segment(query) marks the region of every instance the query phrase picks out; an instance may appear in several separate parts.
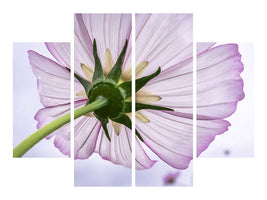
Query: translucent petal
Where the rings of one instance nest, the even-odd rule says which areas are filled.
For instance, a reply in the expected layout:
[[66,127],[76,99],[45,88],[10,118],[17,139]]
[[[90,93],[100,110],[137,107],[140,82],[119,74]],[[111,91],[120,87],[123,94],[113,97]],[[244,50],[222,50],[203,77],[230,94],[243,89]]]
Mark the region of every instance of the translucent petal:
[[[96,152],[98,152],[102,158],[110,161],[114,163],[114,164],[118,164],[131,168],[131,157],[132,147],[131,140],[132,142],[131,135],[131,130],[125,127],[126,126],[121,126],[121,132],[118,136],[115,132],[110,122],[108,125],[108,130],[110,134],[111,141],[110,143],[104,133],[103,129],[101,128],[97,142],[96,148]],[[144,151],[141,146],[137,139],[136,140],[136,168],[139,169],[144,169],[152,167],[154,163],[155,162],[149,159],[149,158]]]
[[86,159],[94,152],[97,138],[100,130],[101,126],[100,122],[94,117],[81,117],[75,120],[74,133],[74,158],[77,159]]
[[[198,55],[197,60],[197,137],[197,155],[198,155],[207,148],[217,135],[221,134],[228,130],[230,123],[223,119],[230,116],[235,112],[238,102],[244,98],[243,81],[240,75],[243,70],[243,65],[241,62],[241,56],[238,50],[238,46],[235,44],[227,44],[210,48]],[[202,43],[198,43],[197,48],[203,45]]]
[[61,65],[66,66],[70,68],[70,43],[63,43],[59,42],[57,43],[46,43],[47,48],[54,57]]
[[[98,53],[101,63],[104,64],[105,62],[105,52],[108,47],[109,50],[115,61],[117,59],[124,44],[126,39],[128,40],[129,44],[125,57],[125,61],[123,67],[131,64],[131,14],[81,14],[75,14],[75,31],[76,35],[75,46],[75,54],[78,54],[74,57],[78,62],[86,64],[93,66],[94,61],[92,55],[92,41],[95,37],[97,43],[98,49]],[[79,47],[84,46],[79,51]],[[76,46],[76,41],[77,43],[77,49]],[[90,59],[90,61],[87,60]]]
[[239,74],[243,71],[243,65],[241,62],[241,57],[238,51],[238,46],[234,44],[226,44],[228,45],[223,45],[212,48],[205,52],[204,52],[197,57],[197,113],[200,118],[214,119],[218,119],[227,117],[231,115],[236,109],[237,102],[244,98],[243,85],[243,81]]
[[197,120],[197,156],[199,156],[201,152],[203,152],[210,144],[215,138],[217,134],[218,135],[221,134],[228,130],[228,128],[230,125],[230,123],[225,120],[219,119],[221,120]]
[[37,79],[38,83],[38,88],[42,103],[45,107],[65,104],[70,102],[70,73],[65,68],[53,61],[33,51],[28,51],[30,63],[33,71]]
[[[182,119],[184,123],[179,122],[180,118],[161,111],[142,111],[149,119],[151,123],[142,123],[136,122],[136,126],[144,140],[145,144],[164,161],[168,164],[175,168],[180,169],[184,169],[188,167],[188,165],[192,158],[192,146],[193,142],[192,137],[193,137],[192,128],[192,119]],[[187,124],[184,124],[185,120]]]
[[145,70],[143,75],[147,75],[152,73],[156,67],[160,66],[164,70],[171,66],[189,58],[192,57],[193,25],[192,14],[150,14],[152,15],[136,14],[136,64],[144,61],[148,61],[149,63]]

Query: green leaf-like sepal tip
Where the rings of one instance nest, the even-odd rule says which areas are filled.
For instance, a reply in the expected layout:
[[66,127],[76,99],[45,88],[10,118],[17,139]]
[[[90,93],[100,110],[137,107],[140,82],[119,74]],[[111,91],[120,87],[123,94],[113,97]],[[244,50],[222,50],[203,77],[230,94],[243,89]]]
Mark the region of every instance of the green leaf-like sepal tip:
[[95,70],[93,75],[92,82],[93,85],[97,83],[102,81],[104,78],[104,76],[102,66],[97,53],[97,48],[96,41],[94,38],[93,45],[93,53],[95,61]]
[[[174,111],[173,109],[165,107],[153,105],[138,103],[136,103],[135,106],[135,111],[137,111],[145,109],[158,110],[173,111]],[[128,113],[132,112],[131,106],[131,102],[125,102],[124,107],[124,113]]]
[[148,104],[136,103],[136,111],[144,109],[160,110],[170,111],[174,111],[173,109],[161,106],[150,105]]
[[143,87],[152,79],[159,75],[161,71],[161,70],[160,66],[157,71],[154,73],[147,76],[145,76],[136,80],[136,85],[135,92],[137,92]]
[[[92,87],[90,82],[84,79],[78,75],[79,74],[74,73],[75,78],[79,81],[84,88],[84,89],[85,90],[87,97],[91,88]],[[66,69],[70,72],[71,71],[67,66]]]
[[[152,79],[159,75],[161,71],[161,70],[160,66],[157,71],[152,74],[143,77],[136,80],[136,87],[135,91],[137,92],[138,91],[143,87]],[[123,97],[124,95],[124,99],[127,99],[132,96],[131,83],[133,82],[129,81],[127,81],[122,83],[117,87],[121,90]]]
[[105,134],[109,141],[111,141],[107,128],[108,120],[109,119],[105,118],[95,115],[98,120],[100,121],[105,133]]
[[120,54],[114,66],[108,74],[106,78],[107,81],[113,81],[116,85],[119,81],[121,76],[122,70],[122,66],[123,62],[127,47],[128,43],[127,39],[124,45],[123,49]]
[[132,92],[131,87],[132,81],[127,81],[122,83],[118,86],[118,87],[122,94],[122,96],[123,96],[125,100],[132,96]]
[[[80,82],[84,89],[88,98],[86,105],[93,102],[100,97],[104,97],[108,101],[107,105],[95,110],[94,114],[99,121],[100,121],[106,136],[110,142],[111,140],[108,132],[107,125],[110,119],[113,121],[124,125],[130,129],[132,129],[132,123],[129,117],[123,113],[128,113],[132,112],[131,107],[131,102],[126,101],[132,96],[132,89],[131,91],[132,81],[127,81],[117,85],[121,77],[123,61],[126,53],[128,43],[127,39],[122,50],[115,64],[104,81],[104,75],[101,63],[98,56],[97,49],[96,41],[94,38],[93,47],[93,51],[95,62],[95,68],[92,80],[92,83],[78,75],[79,74],[74,73],[75,78]],[[152,79],[159,75],[161,71],[160,66],[157,71],[152,74],[143,77],[136,80],[135,84],[136,84],[135,92],[137,92],[143,87]],[[148,104],[136,103],[136,111],[144,109],[160,110],[173,111],[172,109],[160,106],[150,105]],[[135,132],[136,135],[143,143],[144,141],[139,132],[136,129]],[[65,68],[69,71],[71,69]]]

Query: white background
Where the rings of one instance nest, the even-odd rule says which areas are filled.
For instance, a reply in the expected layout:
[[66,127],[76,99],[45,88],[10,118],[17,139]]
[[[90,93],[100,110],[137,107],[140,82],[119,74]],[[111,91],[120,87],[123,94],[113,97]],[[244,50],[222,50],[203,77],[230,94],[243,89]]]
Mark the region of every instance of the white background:
[[[1,166],[0,174],[1,192],[1,199],[11,199],[15,198],[26,199],[77,199],[81,198],[114,199],[142,199],[149,198],[166,199],[170,198],[189,199],[245,199],[259,198],[266,199],[265,184],[267,176],[266,167],[266,154],[267,150],[265,125],[266,101],[264,94],[266,90],[266,51],[267,37],[266,22],[267,16],[264,1],[254,1],[250,2],[242,1],[177,1],[173,2],[166,0],[162,3],[155,1],[148,2],[142,1],[127,2],[123,1],[98,1],[99,3],[77,0],[72,3],[65,1],[52,1],[48,0],[43,2],[31,1],[14,1],[0,5],[1,35],[1,63],[2,67],[1,86],[1,132],[2,136],[0,142]],[[64,41],[72,41],[73,33],[73,14],[79,12],[170,12],[177,13],[181,12],[194,13],[194,35],[196,41],[247,42],[254,42],[255,84],[254,90],[255,124],[255,151],[254,158],[231,159],[219,158],[213,159],[207,158],[195,159],[194,164],[194,188],[145,188],[101,188],[78,188],[73,187],[73,161],[69,159],[12,159],[12,150],[13,146],[12,135],[12,46],[13,42]]]

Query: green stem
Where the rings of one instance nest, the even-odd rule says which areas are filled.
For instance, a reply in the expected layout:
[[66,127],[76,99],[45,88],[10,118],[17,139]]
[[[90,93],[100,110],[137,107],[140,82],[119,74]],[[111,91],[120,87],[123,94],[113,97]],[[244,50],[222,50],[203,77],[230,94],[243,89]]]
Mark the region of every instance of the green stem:
[[[23,141],[13,149],[13,157],[20,157],[24,155],[28,150],[34,146],[34,145],[57,129],[70,122],[71,115],[69,113],[55,120],[39,129]],[[108,100],[107,99],[103,97],[99,97],[96,101],[81,108],[74,111],[74,119],[75,119],[88,113],[103,107],[107,105],[108,104]]]

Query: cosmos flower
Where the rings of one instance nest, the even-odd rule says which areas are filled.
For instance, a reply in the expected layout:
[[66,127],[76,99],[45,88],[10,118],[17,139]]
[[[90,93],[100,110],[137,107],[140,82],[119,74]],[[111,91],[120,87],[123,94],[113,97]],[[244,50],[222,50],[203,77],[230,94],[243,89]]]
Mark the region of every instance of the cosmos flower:
[[[152,167],[156,161],[150,159],[144,150],[143,145],[147,146],[162,160],[174,168],[181,169],[187,168],[193,156],[193,124],[193,59],[192,14],[136,14],[136,85],[143,81],[136,95],[136,107],[141,109],[136,112],[136,138],[135,142],[136,156],[136,169],[144,169]],[[91,99],[98,83],[111,82],[117,88],[123,89],[124,84],[131,81],[131,14],[75,14],[74,68],[75,72],[74,89],[74,109],[82,107]],[[74,125],[74,159],[87,159],[96,151],[102,158],[127,167],[131,167],[131,127],[128,123],[131,115],[131,110],[123,109],[120,114],[126,119],[127,123],[116,116],[104,116],[99,112],[90,113],[75,120]],[[70,112],[70,72],[66,69],[70,67],[70,46],[66,43],[46,43],[47,47],[58,63],[29,50],[30,63],[37,78],[41,101],[45,107],[37,112],[35,118],[38,122],[38,128],[66,113]],[[227,129],[219,129],[220,123],[226,122],[220,119],[233,113],[233,109],[226,114],[217,113],[215,109],[212,116],[199,114],[198,130],[207,129],[211,131],[203,131],[206,135],[198,139],[199,152],[203,151],[216,135]],[[51,134],[48,138],[55,136],[54,145],[65,155],[70,155],[70,126],[66,125]],[[229,57],[216,53],[211,56],[209,54],[213,45],[209,43],[204,43],[198,46],[197,52],[200,58],[211,60],[202,63],[201,68],[209,68],[213,69],[212,62],[220,58],[227,62]],[[116,79],[110,78],[116,63],[120,63],[122,71]],[[209,91],[218,89],[215,83],[225,84],[231,84],[233,79],[230,78],[221,82],[214,80],[213,88],[205,88]],[[122,100],[124,107],[130,106],[131,97],[127,96]],[[235,105],[240,98],[230,96],[235,92],[231,92],[225,96],[233,97],[231,103]],[[199,102],[210,97],[203,95],[198,95]],[[229,103],[225,97],[220,98],[222,105]],[[206,107],[211,107],[215,100],[206,102]],[[228,67],[229,71],[220,70],[226,74],[231,72],[231,61]],[[199,77],[206,77],[205,73],[198,73]],[[93,86],[86,88],[83,82]],[[236,90],[243,92],[240,86]],[[218,73],[215,66],[214,73]],[[203,104],[198,104],[201,108]]]

